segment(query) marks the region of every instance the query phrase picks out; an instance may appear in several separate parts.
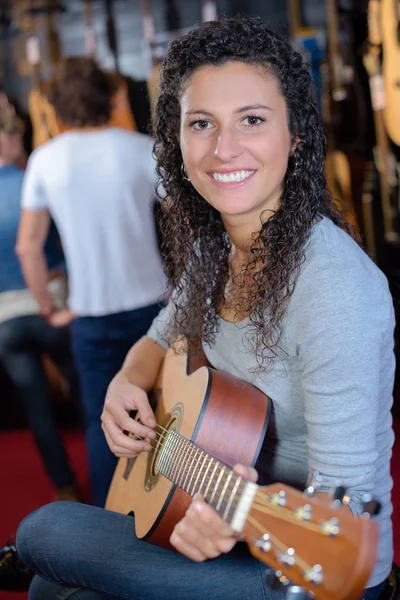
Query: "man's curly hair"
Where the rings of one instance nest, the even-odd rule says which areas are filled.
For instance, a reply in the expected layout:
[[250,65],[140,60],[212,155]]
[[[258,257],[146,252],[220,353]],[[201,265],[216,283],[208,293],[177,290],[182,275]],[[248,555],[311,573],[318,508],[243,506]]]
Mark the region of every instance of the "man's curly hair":
[[299,137],[301,142],[289,160],[284,189],[279,208],[268,220],[260,218],[260,232],[253,233],[250,251],[252,259],[245,269],[246,280],[245,311],[249,316],[251,346],[256,355],[259,367],[263,368],[277,354],[282,323],[304,256],[304,249],[314,221],[324,215],[356,238],[355,233],[327,191],[324,170],[326,141],[319,113],[313,96],[309,71],[301,56],[286,41],[269,29],[257,18],[239,16],[205,23],[172,43],[163,62],[160,80],[160,92],[153,127],[159,176],[167,193],[162,224],[164,243],[165,269],[170,283],[175,290],[173,301],[176,309],[166,337],[169,343],[182,334],[190,340],[200,339],[212,345],[220,323],[218,314],[225,301],[225,291],[229,276],[229,259],[231,243],[219,212],[208,203],[182,175],[182,157],[179,142],[180,112],[180,98],[191,75],[198,69],[207,65],[219,66],[231,61],[238,61],[265,69],[276,77],[287,106],[288,124],[291,134]]
[[112,99],[116,89],[116,85],[109,74],[103,71],[91,57],[70,57],[62,60],[58,66],[50,84],[49,100],[54,106],[57,116],[64,125],[77,128],[102,126],[108,123],[111,115],[112,107]]

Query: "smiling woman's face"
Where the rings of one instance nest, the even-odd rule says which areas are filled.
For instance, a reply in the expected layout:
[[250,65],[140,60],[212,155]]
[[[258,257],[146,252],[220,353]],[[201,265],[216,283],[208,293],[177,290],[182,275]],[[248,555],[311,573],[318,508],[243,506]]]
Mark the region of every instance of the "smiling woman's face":
[[196,71],[190,78],[184,89],[181,100],[180,147],[188,176],[196,190],[215,208],[223,215],[254,214],[257,218],[264,209],[277,210],[282,192],[288,160],[292,147],[292,138],[288,128],[286,104],[275,78],[263,69],[239,62],[229,62],[221,66],[205,66]]

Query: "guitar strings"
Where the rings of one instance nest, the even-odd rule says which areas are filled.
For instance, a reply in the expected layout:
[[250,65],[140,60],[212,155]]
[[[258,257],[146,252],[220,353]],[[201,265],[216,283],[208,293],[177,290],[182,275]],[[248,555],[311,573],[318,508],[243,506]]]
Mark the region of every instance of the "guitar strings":
[[[228,468],[230,472],[233,472],[236,478],[243,479],[230,468],[204,451],[195,446],[193,442],[183,436],[178,432],[174,431],[179,440],[182,440],[186,445],[186,450],[190,450],[189,458],[195,458],[197,454],[200,457],[209,457],[211,462],[214,462],[219,465],[220,465],[222,469]],[[151,438],[149,443],[153,451],[157,450],[158,445],[160,444],[160,440],[166,441],[171,432],[157,423],[156,426],[168,434],[167,436],[162,433],[157,433],[157,438]],[[185,463],[181,464],[179,471],[179,476],[186,476],[191,473],[190,467],[187,469]],[[231,504],[232,509],[236,509],[240,500],[235,497]],[[233,484],[229,483],[225,492],[232,493],[234,489],[235,481]],[[207,475],[207,470],[197,469],[198,476]],[[136,439],[143,440],[143,438],[136,436]],[[157,446],[153,446],[151,442],[155,442]],[[212,481],[214,473],[209,480]],[[192,453],[194,450],[194,456]],[[183,448],[184,452],[185,448]]]
[[[319,527],[313,523],[301,521],[294,516],[290,510],[285,507],[277,506],[261,492],[257,491],[251,507],[262,513],[267,514],[288,523],[297,525],[309,530],[312,530],[320,534],[322,533]],[[276,549],[283,553],[287,553],[287,545],[268,531],[269,539]],[[245,519],[254,526],[259,532],[261,536],[267,533],[265,528],[255,517],[248,513]],[[187,444],[190,450],[194,450],[196,454],[202,456],[202,451],[198,448],[189,440],[177,432],[173,432]],[[296,560],[297,566],[305,572],[312,570],[313,567],[296,554]],[[161,440],[167,440],[170,432],[157,423],[157,427],[161,429],[164,433],[158,433],[158,436],[154,441],[159,444]],[[233,499],[232,506],[235,510],[239,504],[239,500]],[[229,484],[226,491],[233,491],[234,487]],[[201,469],[197,472],[204,475],[208,472]],[[187,475],[191,470],[184,469],[183,474]],[[217,461],[223,469],[226,466]],[[215,461],[214,457],[210,456],[211,460]],[[157,448],[152,446],[153,452]],[[238,478],[242,479],[239,475],[235,473]],[[165,436],[164,432],[168,433]]]
[[[320,529],[313,523],[305,522],[300,521],[294,517],[286,507],[276,506],[262,493],[257,490],[252,506],[255,510],[275,517],[289,523],[299,525],[305,528],[314,530],[318,533],[321,533]],[[287,545],[268,531],[269,539],[276,549],[283,553],[287,553]],[[254,526],[259,531],[260,535],[264,535],[267,529],[254,517],[250,514],[246,514],[246,520]],[[172,433],[157,423],[156,427],[162,430],[162,433],[158,433],[156,439],[150,439],[158,444],[163,440],[168,440],[168,435]],[[296,565],[305,572],[312,570],[313,567],[296,554]],[[187,444],[190,450],[194,450],[196,454],[202,456],[202,451],[195,446],[192,442],[177,432],[173,432]],[[236,509],[240,501],[232,501],[233,508]],[[206,475],[207,471],[200,470],[197,473]],[[234,484],[231,488],[228,484],[228,490],[232,492],[234,488]],[[190,470],[184,469],[183,474],[189,474]],[[156,450],[157,446],[152,446],[152,451]],[[217,461],[223,468],[226,466]],[[210,460],[216,460],[211,455]],[[239,475],[235,473],[238,478],[242,479]],[[206,453],[205,456],[210,456]]]
[[[287,551],[287,547],[275,536],[268,533],[271,543],[279,550],[284,553],[288,552]],[[313,569],[311,565],[310,565],[300,557],[296,554],[296,565],[300,568],[302,568],[305,572]],[[248,515],[247,520],[257,529],[262,533],[265,529],[252,515]]]
[[[252,506],[259,511],[281,519],[292,524],[295,524],[307,529],[322,533],[318,526],[308,521],[304,522],[295,517],[290,509],[281,506],[277,506],[263,493],[257,490]],[[193,458],[197,455],[202,457],[209,456],[210,460],[220,464],[222,469],[226,468],[233,472],[236,477],[242,479],[241,476],[236,473],[217,459],[209,455],[194,445],[190,440],[174,430],[174,433],[187,444],[187,448],[192,452],[194,449],[195,455],[190,457]],[[155,426],[168,434],[158,433],[156,439],[150,438],[150,440],[156,442],[157,446],[152,446],[152,451],[155,451],[161,440],[166,440],[172,432],[157,424]],[[190,466],[187,470],[184,463],[180,470],[180,476],[184,475],[186,476],[191,473]],[[229,483],[225,492],[233,492],[236,482]],[[238,506],[240,499],[234,498],[231,504],[235,510]],[[197,469],[197,475],[207,475],[207,470]],[[144,439],[137,436],[137,439]]]

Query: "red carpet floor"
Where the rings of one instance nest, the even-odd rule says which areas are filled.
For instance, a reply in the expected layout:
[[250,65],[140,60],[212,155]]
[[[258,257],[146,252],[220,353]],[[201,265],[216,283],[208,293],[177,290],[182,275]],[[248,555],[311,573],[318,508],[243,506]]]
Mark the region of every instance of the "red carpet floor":
[[[4,544],[7,538],[15,532],[19,523],[24,516],[38,507],[52,501],[53,491],[44,472],[33,441],[28,431],[7,432],[1,431],[0,436],[0,469],[1,483],[0,506],[0,545]],[[67,448],[85,500],[88,494],[87,473],[83,438],[80,431],[66,431],[65,436]],[[400,541],[398,533],[400,529],[400,421],[396,421],[395,428],[397,434],[392,463],[392,472],[395,483],[393,495],[394,512],[393,521],[395,536],[395,561],[400,564]],[[19,593],[8,593],[0,591],[0,600],[27,600],[27,594]]]

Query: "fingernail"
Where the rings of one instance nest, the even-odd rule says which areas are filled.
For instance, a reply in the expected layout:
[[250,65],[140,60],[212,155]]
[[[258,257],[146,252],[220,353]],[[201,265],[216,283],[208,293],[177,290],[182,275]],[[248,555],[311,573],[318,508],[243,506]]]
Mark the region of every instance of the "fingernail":
[[144,448],[145,451],[149,451],[153,449],[151,445],[145,445]]
[[155,426],[156,424],[156,420],[155,422],[154,418],[149,418],[148,421],[147,420],[149,426]]
[[192,505],[194,510],[198,513],[201,513],[203,509],[203,504],[202,506],[201,502],[197,502],[195,501]]

